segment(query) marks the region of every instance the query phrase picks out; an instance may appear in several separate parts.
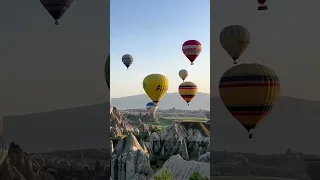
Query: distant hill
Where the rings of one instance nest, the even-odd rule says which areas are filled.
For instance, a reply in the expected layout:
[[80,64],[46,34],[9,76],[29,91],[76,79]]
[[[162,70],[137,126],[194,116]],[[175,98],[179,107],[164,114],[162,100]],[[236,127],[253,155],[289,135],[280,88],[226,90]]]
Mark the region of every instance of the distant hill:
[[3,137],[8,143],[13,141],[20,145],[27,152],[47,152],[59,150],[95,149],[98,148],[106,149],[111,145],[108,139],[110,126],[109,115],[109,107],[106,102],[105,104],[100,104],[82,107],[71,108],[62,110],[27,115],[15,116],[10,116],[4,117],[4,128]]
[[228,149],[236,151],[240,151],[262,153],[284,153],[289,148],[296,152],[303,152],[316,154],[320,154],[320,145],[319,141],[320,133],[320,102],[311,101],[287,97],[280,97],[276,105],[270,113],[256,128],[253,135],[253,139],[249,141],[247,133],[243,127],[234,119],[224,106],[220,98],[214,96],[211,100],[211,148],[214,149]]
[[[319,154],[320,150],[319,138],[320,136],[320,102],[309,101],[305,100],[286,97],[280,97],[274,108],[266,118],[258,126],[254,132],[252,140],[249,140],[246,131],[242,127],[230,114],[226,109],[218,96],[211,98],[211,114],[210,123],[211,145],[212,149],[227,149],[235,151],[240,151],[262,153],[284,153],[289,147],[294,151],[299,151],[309,153]],[[14,141],[29,152],[44,152],[56,150],[90,149],[97,148],[105,148],[109,145],[108,141],[109,133],[109,109],[107,103],[94,105],[28,115],[4,117],[4,128],[3,137],[8,141]],[[170,108],[174,107],[179,108],[176,104],[170,105],[165,104],[170,102],[171,97],[170,94],[164,98],[162,106]],[[117,105],[116,98],[114,103]],[[176,96],[173,94],[172,99]],[[201,108],[205,107],[197,107],[196,109]],[[207,107],[210,107],[208,102]],[[195,103],[189,106],[197,104]]]
[[[187,105],[187,104],[182,98],[179,93],[175,92],[177,93],[167,93],[159,103],[159,108],[164,109],[171,109],[174,107],[177,109],[200,110],[198,109],[209,110],[210,110],[210,95],[211,94],[198,92],[194,99],[190,102],[190,106]],[[128,109],[141,108],[145,108],[146,103],[150,102],[151,101],[149,97],[145,94],[141,94],[143,95],[138,95],[119,98],[112,98],[111,100],[112,106],[114,106],[118,108],[119,109]]]

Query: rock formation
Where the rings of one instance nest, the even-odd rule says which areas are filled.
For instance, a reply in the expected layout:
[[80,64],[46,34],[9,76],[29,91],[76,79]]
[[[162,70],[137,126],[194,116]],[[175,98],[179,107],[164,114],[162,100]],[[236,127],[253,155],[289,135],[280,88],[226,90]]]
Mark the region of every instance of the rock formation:
[[165,169],[166,169],[172,172],[174,180],[187,180],[193,173],[198,172],[203,176],[208,177],[210,180],[210,163],[199,162],[195,161],[187,161],[183,159],[180,155],[173,155],[166,161],[161,169],[156,174],[162,173],[160,172]]
[[[170,155],[180,154],[185,160],[189,160],[189,156],[198,157],[205,153],[209,152],[210,146],[210,134],[207,134],[208,128],[206,127],[200,127],[202,123],[186,122],[188,123],[174,123],[169,126],[164,128],[160,133],[154,132],[151,134],[150,139],[148,144],[150,151],[154,154],[161,154],[165,152],[165,155],[172,156]],[[196,127],[195,124],[198,124],[199,127]]]
[[10,144],[9,152],[8,156],[0,167],[0,179],[3,180],[55,180],[55,178],[51,175],[41,170],[41,165],[39,164],[27,155],[19,146],[13,143]]
[[149,155],[147,150],[144,145],[141,145],[133,134],[129,133],[126,139],[120,139],[117,144],[113,153],[112,152],[111,165],[111,179],[124,180],[142,180],[151,178],[153,175],[153,171],[150,165]]

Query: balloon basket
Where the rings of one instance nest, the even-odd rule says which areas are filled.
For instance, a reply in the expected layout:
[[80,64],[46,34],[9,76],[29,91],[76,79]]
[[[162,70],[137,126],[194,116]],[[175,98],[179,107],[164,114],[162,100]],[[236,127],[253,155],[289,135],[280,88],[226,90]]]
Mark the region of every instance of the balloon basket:
[[268,10],[268,6],[266,5],[262,5],[258,7],[258,9],[259,11]]

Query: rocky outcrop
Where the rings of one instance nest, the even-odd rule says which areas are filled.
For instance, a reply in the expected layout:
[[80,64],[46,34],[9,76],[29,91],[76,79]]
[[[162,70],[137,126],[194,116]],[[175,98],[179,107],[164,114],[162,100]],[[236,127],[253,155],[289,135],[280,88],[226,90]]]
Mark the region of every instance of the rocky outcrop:
[[196,172],[199,172],[202,176],[210,178],[210,163],[199,162],[195,161],[187,161],[183,159],[180,155],[173,155],[165,162],[163,166],[156,174],[156,175],[161,173],[164,169],[166,169],[172,172],[174,180],[185,180],[189,179],[192,174]]
[[206,152],[208,153],[201,155],[198,159],[199,162],[203,162],[210,163],[210,152]]
[[151,153],[156,154],[171,156],[171,155],[180,154],[183,159],[187,160],[191,157],[198,157],[208,152],[210,148],[210,132],[205,132],[209,130],[201,123],[195,122],[188,122],[184,123],[175,123],[169,126],[164,128],[160,133],[154,132],[151,134],[147,148],[148,147],[150,149]]
[[111,162],[111,179],[124,180],[145,180],[151,178],[153,175],[153,171],[150,166],[150,162],[149,155],[147,149],[144,144],[140,144],[136,138],[132,133],[129,133],[127,137],[124,139],[121,138],[118,142],[112,155]]
[[[115,106],[113,110],[110,115],[110,137],[117,138],[115,137],[120,137],[125,133],[132,132],[136,134],[145,133],[149,134],[149,136],[151,132],[156,130],[156,128],[150,125],[145,124],[142,119],[143,119],[147,118],[145,116],[147,115],[138,115],[126,114],[126,112],[119,111]],[[128,116],[134,119],[131,119],[126,116]]]
[[8,156],[0,167],[0,179],[3,180],[55,180],[53,176],[41,170],[42,166],[35,161],[26,154],[19,146],[12,143],[10,144],[9,152]]

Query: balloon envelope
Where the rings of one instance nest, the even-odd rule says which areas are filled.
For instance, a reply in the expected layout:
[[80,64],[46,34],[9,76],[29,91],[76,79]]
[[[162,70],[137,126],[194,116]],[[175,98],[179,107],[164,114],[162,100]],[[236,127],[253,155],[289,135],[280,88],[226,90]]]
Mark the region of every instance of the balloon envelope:
[[154,114],[156,112],[157,108],[158,107],[156,103],[152,102],[150,102],[146,104],[146,108],[149,114]]
[[221,99],[230,113],[241,123],[248,132],[252,129],[254,129],[259,122],[269,113],[276,101],[279,96],[280,92],[280,83],[279,79],[273,70],[265,66],[255,63],[250,64],[243,64],[235,66],[226,71],[222,76],[220,80],[219,86],[219,90]]
[[129,54],[125,54],[124,56],[123,54],[122,61],[127,68],[128,69],[131,65],[132,64],[134,59],[132,55]]
[[70,7],[72,5],[73,1],[74,0],[40,0],[41,3],[47,11],[48,11],[55,21],[56,26],[58,23],[59,25],[58,21],[65,13]]
[[155,104],[158,104],[159,100],[160,101],[167,91],[169,87],[169,82],[166,76],[165,76],[161,74],[151,74],[147,76],[146,76],[143,81],[143,87],[146,93]]
[[189,40],[185,42],[182,46],[182,50],[185,55],[189,60],[191,62],[191,66],[193,63],[199,55],[200,54],[202,50],[202,46],[200,42],[196,40]]
[[238,25],[230,25],[232,26],[228,26],[223,29],[220,34],[220,42],[222,46],[232,58],[233,59],[235,64],[237,63],[236,61],[242,54],[246,49],[248,46],[250,42],[250,36],[249,32],[245,27]]
[[198,91],[197,85],[195,83],[191,82],[184,82],[179,85],[179,92],[182,98],[189,104],[189,103],[195,96]]
[[183,69],[179,71],[179,75],[182,80],[184,81],[186,79],[188,75],[188,71],[184,69]]

